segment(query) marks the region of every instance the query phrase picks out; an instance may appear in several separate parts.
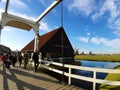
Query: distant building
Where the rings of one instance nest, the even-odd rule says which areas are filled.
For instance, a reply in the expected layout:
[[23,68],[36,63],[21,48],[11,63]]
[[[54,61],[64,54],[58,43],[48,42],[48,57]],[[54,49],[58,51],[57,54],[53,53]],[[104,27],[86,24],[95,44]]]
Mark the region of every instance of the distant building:
[[[39,53],[40,51],[42,55],[42,59],[49,57],[52,58],[60,58],[62,57],[67,58],[72,57],[73,59],[74,55],[74,51],[70,42],[64,30],[65,29],[61,27],[59,28],[58,28],[50,32],[48,32],[48,33],[41,36],[39,36],[39,47],[38,45],[39,49]],[[23,52],[27,51],[28,52],[33,52],[34,50],[34,39],[24,47],[21,51]]]
[[9,47],[2,45],[0,45],[0,54],[5,53],[11,52],[11,49]]

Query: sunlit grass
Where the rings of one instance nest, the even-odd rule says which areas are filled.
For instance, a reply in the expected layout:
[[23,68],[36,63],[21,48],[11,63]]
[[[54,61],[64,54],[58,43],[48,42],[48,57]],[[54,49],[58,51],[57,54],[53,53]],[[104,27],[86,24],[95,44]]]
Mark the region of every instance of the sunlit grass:
[[[118,86],[116,86],[112,85],[114,86],[110,85],[106,85],[102,84],[101,86],[100,84],[99,90],[120,90],[120,85]],[[120,74],[108,74],[105,79],[106,80],[114,80],[112,81],[116,80],[114,81],[120,81]],[[120,66],[119,66],[114,69],[119,69],[120,71]]]
[[76,55],[74,58],[77,60],[89,60],[102,61],[107,61],[120,62],[120,55]]

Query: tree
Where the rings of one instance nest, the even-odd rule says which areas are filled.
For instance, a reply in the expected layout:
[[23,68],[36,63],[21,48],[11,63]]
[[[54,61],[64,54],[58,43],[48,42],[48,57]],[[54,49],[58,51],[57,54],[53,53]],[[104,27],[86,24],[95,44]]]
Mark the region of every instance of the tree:
[[80,53],[83,55],[84,55],[84,52]]
[[75,48],[74,50],[74,54],[77,55],[79,54],[79,48]]
[[92,51],[91,52],[90,50],[89,55],[92,55]]

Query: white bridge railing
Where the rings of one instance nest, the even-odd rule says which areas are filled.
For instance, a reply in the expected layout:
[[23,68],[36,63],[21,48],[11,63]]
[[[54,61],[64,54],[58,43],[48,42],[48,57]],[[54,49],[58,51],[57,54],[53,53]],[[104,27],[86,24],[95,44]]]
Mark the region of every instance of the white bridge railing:
[[[104,84],[109,85],[120,85],[120,81],[116,81],[108,80],[98,79],[96,78],[96,74],[97,72],[104,73],[109,73],[120,74],[120,70],[108,69],[97,68],[87,67],[79,66],[64,64],[58,63],[49,61],[41,60],[41,62],[49,64],[51,64],[64,67],[69,69],[69,72],[64,72],[64,75],[67,76],[68,76],[68,84],[71,84],[71,78],[80,79],[81,80],[88,81],[93,83],[93,90],[97,89],[96,88],[96,83]],[[72,69],[83,70],[88,71],[92,71],[93,73],[93,77],[94,78],[85,76],[79,75],[77,75],[72,73]],[[63,74],[63,71],[53,68],[49,68],[51,67],[44,65],[46,64],[40,64],[41,66],[47,69],[60,74]]]

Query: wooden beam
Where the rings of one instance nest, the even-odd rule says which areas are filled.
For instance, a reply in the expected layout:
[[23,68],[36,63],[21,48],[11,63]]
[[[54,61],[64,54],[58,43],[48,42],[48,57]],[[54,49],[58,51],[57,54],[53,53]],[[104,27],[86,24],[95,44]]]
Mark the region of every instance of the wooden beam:
[[36,19],[36,23],[37,23],[47,14],[57,5],[63,0],[55,0],[43,13]]

